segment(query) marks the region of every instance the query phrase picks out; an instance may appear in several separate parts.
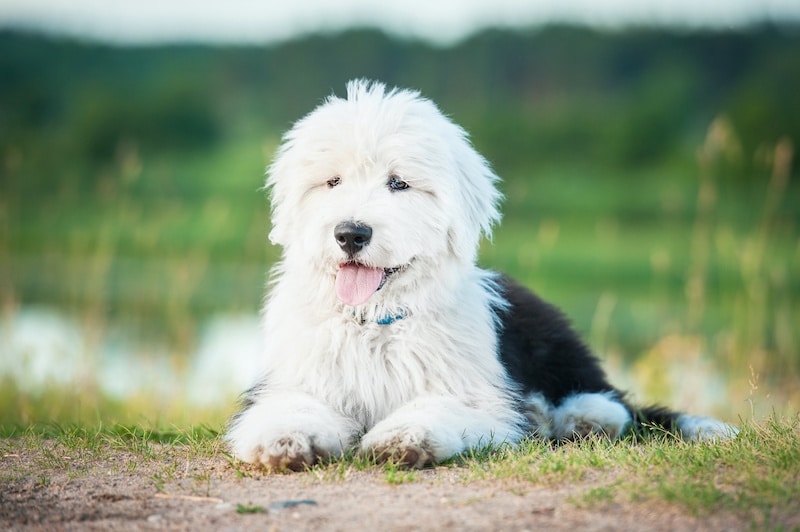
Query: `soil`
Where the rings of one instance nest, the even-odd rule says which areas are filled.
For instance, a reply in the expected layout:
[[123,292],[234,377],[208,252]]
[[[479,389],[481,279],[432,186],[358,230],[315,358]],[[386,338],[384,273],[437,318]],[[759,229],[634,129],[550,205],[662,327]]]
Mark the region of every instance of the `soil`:
[[85,530],[108,529],[141,530],[379,530],[383,532],[397,530],[738,530],[755,525],[747,516],[727,511],[700,516],[688,515],[682,507],[656,501],[640,503],[614,500],[586,503],[585,493],[609,482],[605,474],[573,483],[545,485],[495,480],[467,481],[464,469],[445,467],[423,470],[401,483],[388,482],[384,470],[360,471],[342,468],[295,474],[272,474],[234,464],[222,453],[198,457],[185,447],[158,446],[144,453],[113,449],[99,451],[71,450],[46,442],[32,445],[21,440],[3,440],[0,449],[0,530]]

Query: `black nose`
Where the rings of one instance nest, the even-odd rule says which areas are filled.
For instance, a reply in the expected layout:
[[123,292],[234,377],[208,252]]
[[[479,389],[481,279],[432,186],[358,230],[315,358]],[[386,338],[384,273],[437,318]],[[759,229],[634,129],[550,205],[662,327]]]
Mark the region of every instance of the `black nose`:
[[334,236],[337,243],[343,251],[344,251],[351,257],[371,242],[372,230],[370,226],[352,222],[343,222],[334,227]]

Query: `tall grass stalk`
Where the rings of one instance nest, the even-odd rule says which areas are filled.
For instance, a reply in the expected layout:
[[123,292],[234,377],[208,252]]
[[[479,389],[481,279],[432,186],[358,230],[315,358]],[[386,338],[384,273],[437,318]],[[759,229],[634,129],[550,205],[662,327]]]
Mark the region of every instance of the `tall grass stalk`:
[[[768,148],[762,147],[753,159],[768,169],[766,187],[759,192],[765,196],[761,204],[753,203],[759,212],[755,223],[742,233],[731,229],[729,220],[717,210],[718,199],[734,174],[748,168],[735,130],[727,119],[720,117],[711,123],[704,143],[698,151],[699,180],[691,247],[691,258],[686,277],[685,289],[687,301],[686,330],[691,334],[705,333],[720,368],[732,368],[740,374],[728,376],[733,396],[741,395],[749,386],[751,398],[754,390],[753,383],[759,373],[779,376],[767,384],[788,404],[795,404],[800,397],[789,383],[800,378],[800,360],[797,353],[798,329],[791,318],[797,309],[789,285],[793,256],[778,253],[776,236],[786,238],[785,232],[795,235],[796,228],[782,223],[780,208],[790,183],[794,152],[791,139],[783,138]],[[719,334],[704,326],[710,293],[709,280],[713,273],[713,263],[728,260],[731,249],[730,259],[735,265],[741,284],[741,290],[729,309],[723,307],[726,324]],[[760,168],[757,163],[750,171],[757,174]]]

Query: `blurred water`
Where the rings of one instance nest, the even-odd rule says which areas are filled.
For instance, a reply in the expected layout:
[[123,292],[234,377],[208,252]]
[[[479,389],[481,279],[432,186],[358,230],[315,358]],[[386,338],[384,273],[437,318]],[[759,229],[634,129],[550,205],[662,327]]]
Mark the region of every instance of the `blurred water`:
[[119,326],[98,331],[69,316],[49,308],[31,307],[22,309],[0,319],[0,381],[11,379],[21,391],[34,393],[48,387],[90,386],[108,397],[122,400],[138,396],[156,396],[160,398],[186,401],[188,405],[201,407],[215,405],[235,397],[251,384],[263,368],[259,359],[263,342],[258,316],[226,315],[215,316],[202,325],[196,346],[191,353],[178,356],[167,345],[151,345]]
[[[237,397],[258,378],[263,370],[263,338],[259,318],[254,315],[233,314],[213,316],[200,326],[195,345],[189,352],[177,352],[175,347],[150,341],[119,324],[108,324],[102,330],[51,308],[27,307],[0,318],[0,383],[12,381],[22,393],[35,394],[56,388],[78,390],[82,393],[97,393],[114,400],[147,398],[161,404],[170,401],[191,408],[218,408],[234,404]],[[693,414],[712,414],[732,419],[752,411],[748,401],[752,393],[741,386],[742,379],[728,373],[707,353],[703,342],[698,337],[666,336],[631,365],[612,352],[600,354],[612,383],[630,393],[630,398],[638,404],[659,403]],[[759,411],[779,408],[791,402],[785,394],[771,388],[769,400],[762,400]]]

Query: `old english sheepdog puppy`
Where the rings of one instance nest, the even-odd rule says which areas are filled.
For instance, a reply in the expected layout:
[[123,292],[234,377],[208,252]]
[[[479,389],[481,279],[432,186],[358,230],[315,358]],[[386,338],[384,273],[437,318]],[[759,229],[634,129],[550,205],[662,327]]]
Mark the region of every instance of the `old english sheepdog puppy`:
[[264,318],[266,341],[264,376],[245,394],[241,411],[233,417],[226,438],[235,457],[273,469],[301,469],[322,458],[339,456],[350,449],[417,468],[436,463],[474,447],[519,440],[529,434],[558,441],[602,433],[613,439],[645,422],[660,425],[690,440],[734,435],[736,428],[710,418],[681,415],[662,408],[635,408],[609,383],[598,362],[557,309],[505,276],[476,267],[477,245],[499,219],[497,176],[471,145],[465,131],[445,117],[432,102],[409,90],[388,90],[383,84],[359,80],[348,83],[346,99],[332,96],[288,131],[267,176],[272,208],[271,241],[283,248],[282,260],[274,267]]

